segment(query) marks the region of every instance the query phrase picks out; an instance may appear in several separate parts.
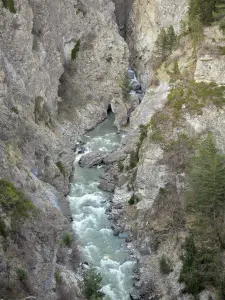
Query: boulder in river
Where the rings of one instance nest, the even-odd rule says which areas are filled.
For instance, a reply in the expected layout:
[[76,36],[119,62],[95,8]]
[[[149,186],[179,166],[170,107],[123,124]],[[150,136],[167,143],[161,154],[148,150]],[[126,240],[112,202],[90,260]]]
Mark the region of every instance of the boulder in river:
[[105,191],[109,192],[113,192],[115,189],[115,184],[110,182],[105,181],[107,180],[102,180],[98,186],[99,188]]
[[136,91],[136,90],[140,90],[141,89],[141,85],[138,81],[134,80],[132,80],[131,85],[132,89]]
[[109,153],[105,158],[104,156],[103,162],[106,164],[110,164],[116,162],[121,161],[125,159],[127,155],[122,151],[115,151],[117,152]]
[[97,186],[101,189],[105,191],[112,192],[114,191],[118,178],[118,171],[117,167],[113,166],[107,166],[105,170],[105,173],[101,176],[101,180],[99,185]]
[[94,166],[98,165],[102,163],[104,157],[104,153],[98,152],[89,152],[91,153],[84,154],[79,161],[79,164],[81,167],[90,168]]
[[130,79],[134,79],[135,77],[135,73],[133,69],[128,69],[128,78]]

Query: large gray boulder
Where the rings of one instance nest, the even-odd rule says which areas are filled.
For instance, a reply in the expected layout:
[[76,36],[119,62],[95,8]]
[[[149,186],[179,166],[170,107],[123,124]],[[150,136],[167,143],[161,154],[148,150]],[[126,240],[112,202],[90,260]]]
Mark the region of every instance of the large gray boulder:
[[109,153],[105,158],[104,156],[103,162],[106,164],[110,164],[115,162],[122,161],[126,158],[127,154],[122,151],[115,151],[117,152]]
[[118,177],[118,169],[117,167],[113,165],[114,166],[108,166],[105,171],[105,173],[101,176],[101,180],[99,185],[97,186],[101,189],[108,192],[113,192],[115,189],[117,183]]
[[90,168],[94,166],[98,165],[102,163],[104,157],[104,153],[100,152],[96,153],[97,152],[89,152],[91,153],[84,154],[79,161],[79,164],[81,167]]
[[134,79],[135,78],[135,74],[134,70],[130,69],[128,69],[128,78],[130,79]]

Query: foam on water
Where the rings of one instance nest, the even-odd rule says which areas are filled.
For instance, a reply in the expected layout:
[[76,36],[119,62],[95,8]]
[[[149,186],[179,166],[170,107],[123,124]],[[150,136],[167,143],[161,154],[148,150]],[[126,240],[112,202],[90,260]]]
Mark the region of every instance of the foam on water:
[[[103,286],[102,290],[105,294],[105,300],[126,300],[130,299],[129,294],[133,292],[132,272],[135,262],[131,260],[124,241],[114,236],[111,228],[111,224],[106,215],[105,210],[108,206],[109,194],[99,190],[97,187],[100,181],[99,176],[105,171],[101,168],[81,169],[78,162],[83,154],[77,154],[74,164],[75,168],[74,177],[74,183],[72,184],[70,196],[68,198],[70,202],[71,210],[74,218],[73,227],[77,234],[84,261],[87,261],[95,267],[102,274],[103,280]],[[113,120],[111,115],[107,120],[98,126],[92,131],[85,136],[86,148],[88,152],[93,151],[110,151],[115,150],[118,145],[120,138],[112,124]]]

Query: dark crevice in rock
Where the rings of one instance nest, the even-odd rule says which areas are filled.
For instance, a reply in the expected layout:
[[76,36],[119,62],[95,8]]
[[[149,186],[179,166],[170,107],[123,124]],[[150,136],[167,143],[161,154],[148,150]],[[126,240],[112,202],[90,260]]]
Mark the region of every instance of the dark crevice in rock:
[[113,0],[113,1],[115,5],[115,10],[116,20],[118,25],[118,29],[121,36],[126,40],[127,32],[127,24],[129,16],[129,13],[132,7],[133,1],[135,0]]

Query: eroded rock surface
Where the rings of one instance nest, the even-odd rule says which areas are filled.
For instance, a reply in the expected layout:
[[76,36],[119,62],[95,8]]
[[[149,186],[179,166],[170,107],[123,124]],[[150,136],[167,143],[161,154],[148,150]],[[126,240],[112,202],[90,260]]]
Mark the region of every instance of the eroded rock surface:
[[[118,32],[114,14],[114,4],[110,1],[66,1],[19,0],[14,1],[16,13],[11,12],[0,3],[0,157],[0,177],[13,183],[17,188],[22,189],[26,196],[33,202],[40,212],[37,216],[28,218],[17,227],[18,232],[7,237],[7,247],[4,246],[4,237],[0,236],[1,241],[0,252],[1,268],[0,279],[3,284],[0,288],[0,299],[21,299],[30,294],[40,300],[68,299],[72,297],[82,297],[78,287],[80,279],[76,274],[74,267],[79,261],[75,242],[68,248],[63,242],[64,232],[70,232],[72,241],[74,239],[70,224],[71,218],[68,202],[65,197],[69,190],[69,178],[73,164],[75,143],[78,136],[93,127],[107,116],[107,110],[111,102],[117,102],[116,119],[120,115],[126,125],[127,109],[123,99],[120,84],[128,65],[128,51],[125,43]],[[63,290],[55,278],[57,270],[62,273]],[[22,283],[18,276],[18,268],[27,279]],[[117,125],[121,124],[118,118]]]
[[81,167],[90,168],[94,166],[98,165],[102,163],[104,157],[104,153],[98,152],[99,153],[92,152],[82,155],[81,160],[80,158],[79,164]]

